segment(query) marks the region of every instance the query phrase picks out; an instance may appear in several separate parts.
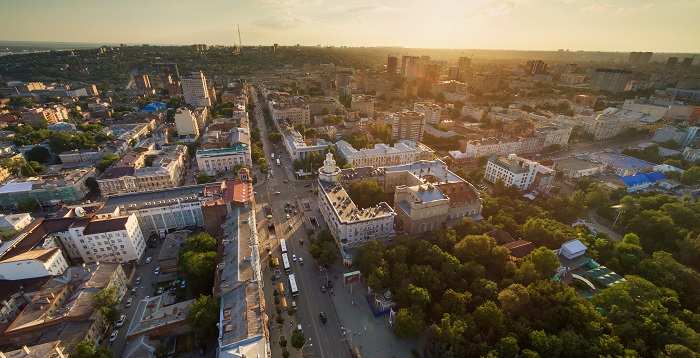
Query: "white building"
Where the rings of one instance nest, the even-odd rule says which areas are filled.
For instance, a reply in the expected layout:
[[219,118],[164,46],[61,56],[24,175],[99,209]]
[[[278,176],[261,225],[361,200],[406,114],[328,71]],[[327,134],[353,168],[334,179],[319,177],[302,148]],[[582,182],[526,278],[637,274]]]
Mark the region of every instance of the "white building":
[[207,82],[204,73],[200,71],[198,72],[193,72],[181,78],[181,83],[185,102],[190,105],[197,107],[207,107],[211,106]]
[[405,139],[403,140],[421,141],[423,136],[426,121],[424,114],[416,111],[403,110],[403,111],[388,114],[385,120],[392,128],[392,137],[394,140]]
[[361,209],[357,207],[343,187],[338,182],[341,172],[334,160],[332,154],[328,153],[324,162],[324,166],[319,169],[318,190],[319,207],[332,235],[342,248],[354,247],[363,244],[369,240],[385,238],[394,235],[394,220],[396,213],[387,203],[383,202],[374,207]]
[[0,280],[18,280],[61,275],[67,270],[68,264],[59,248],[49,248],[47,249],[39,249],[31,250],[16,256],[0,261]]
[[68,237],[62,238],[68,251],[77,252],[84,262],[127,262],[137,260],[142,256],[146,248],[146,243],[137,218],[135,214],[129,214],[101,219],[78,221],[70,227]]
[[384,144],[375,144],[373,148],[356,149],[348,142],[341,140],[335,144],[338,152],[347,162],[351,167],[359,167],[370,166],[379,167],[411,163],[420,160],[425,160],[432,159],[434,152],[433,150],[419,142],[409,141],[400,141],[391,146]]
[[0,230],[12,230],[17,231],[21,230],[31,223],[33,220],[32,216],[28,213],[22,213],[18,214],[12,214],[8,215],[0,214]]
[[200,128],[196,118],[190,110],[186,108],[180,108],[175,112],[174,119],[175,123],[177,132],[179,136],[192,136],[195,138],[199,137],[200,133]]
[[231,147],[211,149],[197,150],[196,155],[196,159],[199,170],[209,175],[214,175],[233,170],[236,165],[252,167],[250,160],[249,146],[246,143],[236,142]]
[[489,159],[486,166],[484,179],[492,183],[502,181],[506,187],[514,187],[520,190],[536,190],[540,192],[548,192],[551,187],[552,181],[554,177],[554,170],[544,166],[534,161],[519,157],[515,154],[511,154],[506,157],[493,157]]
[[428,102],[415,102],[413,110],[416,112],[423,113],[426,123],[431,124],[439,124],[441,120],[442,116],[442,107],[436,104]]

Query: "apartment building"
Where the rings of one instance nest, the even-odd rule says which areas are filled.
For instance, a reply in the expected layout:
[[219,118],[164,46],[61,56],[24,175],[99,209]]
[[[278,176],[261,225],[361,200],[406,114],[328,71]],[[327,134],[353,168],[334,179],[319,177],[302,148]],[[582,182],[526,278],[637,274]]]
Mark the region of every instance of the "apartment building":
[[426,123],[431,124],[439,124],[442,118],[442,107],[436,104],[428,102],[415,102],[413,110],[416,112],[423,113]]
[[551,187],[555,173],[553,169],[544,166],[535,161],[519,157],[515,154],[511,154],[506,157],[491,157],[488,161],[485,170],[484,179],[492,183],[501,182],[508,187],[514,187],[522,191],[533,190],[544,193],[548,192]]
[[362,117],[373,118],[374,114],[375,100],[374,96],[361,94],[353,94],[351,102],[351,110],[359,112]]
[[638,126],[644,119],[647,115],[639,112],[635,112],[611,107],[604,110],[599,114],[592,121],[588,121],[584,124],[584,128],[588,133],[592,134],[595,140],[605,140],[617,136],[627,129]]
[[392,128],[392,138],[395,140],[410,140],[418,142],[422,140],[426,121],[424,114],[416,111],[403,110],[403,111],[388,114],[385,120]]
[[351,167],[363,167],[370,166],[379,167],[411,163],[420,160],[428,160],[434,158],[434,151],[421,143],[407,140],[398,142],[391,146],[384,144],[375,144],[373,148],[356,149],[348,142],[342,140],[335,143],[337,151],[347,162]]
[[0,207],[5,208],[15,208],[18,203],[29,202],[34,202],[40,205],[56,205],[60,203],[69,203],[81,201],[90,190],[85,184],[87,179],[95,176],[95,168],[86,168],[70,169],[30,178],[23,180],[18,179],[7,182],[0,187]]
[[195,107],[208,107],[212,105],[206,78],[202,71],[194,72],[181,77],[181,85],[184,99],[186,103]]
[[179,136],[190,136],[196,139],[200,134],[200,127],[198,123],[197,119],[193,113],[189,109],[185,108],[180,108],[176,110],[174,117],[177,132]]
[[599,68],[594,71],[591,80],[591,88],[595,90],[616,93],[624,92],[628,83],[633,77],[633,72],[625,70],[619,69]]
[[[102,195],[107,196],[122,193],[149,191],[177,186],[181,184],[186,171],[187,159],[187,147],[183,145],[175,145],[173,146],[164,146],[161,150],[145,151],[133,151],[105,171],[97,181]],[[147,162],[151,164],[146,166]]]
[[143,254],[146,248],[146,243],[135,214],[119,216],[102,219],[85,220],[74,223],[69,230],[70,236],[64,239],[69,242],[69,247],[76,249],[84,262],[110,262],[123,263],[138,260]]
[[252,166],[250,159],[250,147],[244,143],[238,142],[229,147],[210,149],[197,150],[196,155],[196,159],[199,170],[209,175],[215,175],[233,170],[237,166]]
[[311,109],[302,96],[292,96],[283,92],[273,92],[268,97],[268,107],[273,120],[279,123],[287,122],[292,125],[310,125],[311,121]]
[[59,248],[52,248],[31,250],[16,256],[0,260],[0,280],[19,280],[28,279],[51,276],[58,276],[63,274],[69,266],[62,252]]

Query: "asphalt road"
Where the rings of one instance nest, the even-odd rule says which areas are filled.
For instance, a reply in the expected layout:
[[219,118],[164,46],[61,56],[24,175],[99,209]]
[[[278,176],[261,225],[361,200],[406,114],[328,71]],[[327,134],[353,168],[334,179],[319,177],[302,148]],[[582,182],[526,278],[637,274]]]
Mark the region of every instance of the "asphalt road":
[[[274,175],[257,189],[256,202],[260,208],[271,205],[277,238],[287,240],[290,261],[293,254],[304,259],[304,266],[291,261],[292,271],[296,274],[300,295],[294,299],[297,305],[296,321],[292,325],[301,324],[307,343],[302,351],[304,357],[331,357],[336,358],[350,357],[349,351],[344,343],[335,311],[328,292],[322,294],[320,287],[325,277],[319,270],[307,249],[309,241],[303,223],[303,211],[298,199],[307,198],[315,201],[309,187],[304,186],[310,181],[296,181],[292,175],[292,162],[281,144],[274,148],[268,138],[268,132],[256,93],[253,97],[255,104],[255,120],[259,129],[264,151]],[[287,219],[284,207],[288,202],[297,206],[297,214]],[[269,243],[274,256],[279,257],[279,241]],[[321,323],[319,315],[322,311],[329,317],[326,324]],[[278,347],[278,334],[273,334],[271,345]],[[276,158],[280,158],[281,166],[277,166],[271,155],[274,151]],[[274,308],[274,302],[269,302],[268,307],[271,315]],[[283,274],[284,285],[288,287],[287,277]],[[272,289],[268,279],[266,287]],[[267,228],[267,222],[261,226]],[[293,298],[287,297],[289,303]]]

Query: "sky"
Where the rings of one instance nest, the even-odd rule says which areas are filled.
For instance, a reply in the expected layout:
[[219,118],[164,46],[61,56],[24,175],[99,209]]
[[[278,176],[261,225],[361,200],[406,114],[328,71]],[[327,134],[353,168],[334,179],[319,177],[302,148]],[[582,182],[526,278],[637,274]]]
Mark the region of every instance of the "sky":
[[243,45],[294,45],[397,46],[419,48],[550,50],[562,49],[616,51],[700,52],[700,0],[356,0],[40,0],[0,0],[0,40],[118,43],[185,44],[199,43],[233,45],[236,24],[240,26]]

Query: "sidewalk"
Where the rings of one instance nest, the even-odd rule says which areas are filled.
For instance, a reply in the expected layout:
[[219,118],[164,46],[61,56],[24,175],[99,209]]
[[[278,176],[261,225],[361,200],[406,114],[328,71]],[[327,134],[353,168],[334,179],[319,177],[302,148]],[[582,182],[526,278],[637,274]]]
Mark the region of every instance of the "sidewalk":
[[343,325],[347,331],[346,336],[349,344],[358,348],[363,357],[382,358],[388,358],[411,357],[411,350],[415,348],[415,342],[402,340],[396,337],[388,323],[388,315],[381,316],[375,318],[366,299],[366,289],[362,283],[356,283],[352,288],[352,294],[349,287],[344,286],[341,272],[347,271],[343,266],[335,265],[328,277],[333,281],[335,293],[332,297],[335,309]]

